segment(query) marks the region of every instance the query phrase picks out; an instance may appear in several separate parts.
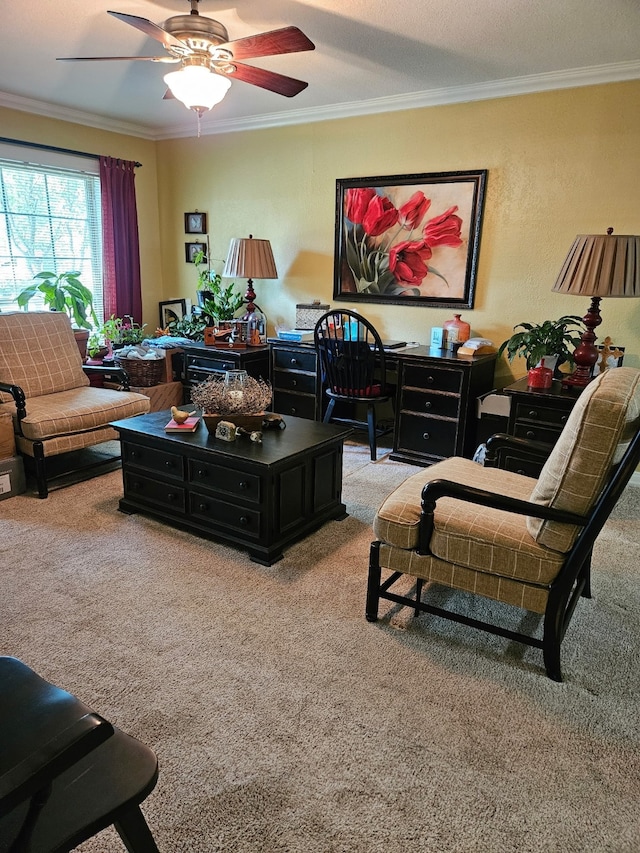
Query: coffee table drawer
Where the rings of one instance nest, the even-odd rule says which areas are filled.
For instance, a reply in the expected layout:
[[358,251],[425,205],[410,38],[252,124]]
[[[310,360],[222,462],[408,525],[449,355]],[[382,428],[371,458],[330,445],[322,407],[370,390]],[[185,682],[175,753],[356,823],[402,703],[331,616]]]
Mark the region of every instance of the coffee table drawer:
[[160,474],[164,477],[168,477],[182,481],[184,476],[183,459],[181,455],[156,449],[151,447],[123,442],[122,449],[123,462],[128,466],[133,466]]
[[261,499],[261,477],[256,475],[223,467],[195,459],[188,459],[188,481],[199,488],[206,488],[218,492],[223,492],[249,502],[258,503]]
[[191,518],[205,522],[211,527],[220,527],[224,529],[232,529],[240,533],[245,537],[260,538],[260,531],[261,513],[256,510],[214,498],[206,494],[195,492],[189,492],[189,510]]
[[137,501],[165,509],[170,509],[172,513],[179,513],[184,514],[186,502],[185,489],[173,484],[169,484],[140,475],[135,472],[125,470],[123,476],[125,497]]

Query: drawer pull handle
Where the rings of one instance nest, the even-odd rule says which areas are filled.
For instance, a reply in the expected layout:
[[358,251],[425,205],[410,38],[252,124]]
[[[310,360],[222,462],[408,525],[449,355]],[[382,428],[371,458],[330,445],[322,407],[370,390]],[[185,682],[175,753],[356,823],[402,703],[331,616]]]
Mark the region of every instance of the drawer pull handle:
[[143,490],[142,489],[142,483],[139,481],[134,481],[132,484],[132,488],[137,491]]
[[297,380],[293,379],[295,380],[292,380],[292,387],[296,387],[297,385]]
[[208,509],[208,505],[205,503],[201,503],[198,505],[198,509],[200,512],[204,512]]
[[428,432],[424,432],[422,437],[424,440],[428,440],[430,439],[430,435]]
[[433,384],[434,380],[434,378],[432,375],[428,375],[426,379],[427,384]]
[[292,415],[296,415],[297,411],[298,410],[294,407],[291,407],[290,412]]
[[526,472],[524,470],[520,469],[515,472],[518,474],[524,476],[526,475]]
[[296,365],[298,364],[298,360],[296,358],[292,357],[290,360],[290,364],[295,366]]
[[207,474],[207,470],[205,469],[200,469],[197,471],[197,475],[201,478],[206,478]]
[[538,417],[538,413],[536,410],[533,410],[529,411],[529,417],[533,418],[537,418]]
[[242,481],[239,483],[239,487],[241,490],[245,490],[249,488],[249,483],[246,481]]
[[173,466],[173,462],[170,460],[166,460],[165,463],[165,467],[168,468],[172,468]]
[[167,500],[170,502],[175,502],[177,498],[177,497],[175,493],[167,493]]
[[534,439],[536,435],[534,431],[530,430],[529,429],[526,433],[526,437],[530,439]]
[[563,423],[567,422],[568,416],[569,415],[565,414],[561,416],[560,421]]
[[246,526],[249,524],[249,520],[248,517],[244,516],[241,516],[239,519],[240,524],[244,526]]
[[427,401],[424,406],[427,410],[431,408],[432,406],[432,405],[431,401]]
[[138,454],[137,453],[135,450],[131,450],[130,453],[130,457],[132,458],[136,458]]

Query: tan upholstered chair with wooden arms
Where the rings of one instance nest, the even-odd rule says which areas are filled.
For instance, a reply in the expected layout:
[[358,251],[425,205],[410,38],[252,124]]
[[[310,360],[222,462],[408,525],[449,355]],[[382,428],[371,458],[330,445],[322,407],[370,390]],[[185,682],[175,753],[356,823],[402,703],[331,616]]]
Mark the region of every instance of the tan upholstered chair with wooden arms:
[[148,412],[150,400],[145,395],[90,386],[67,314],[53,312],[0,313],[0,412],[10,412],[13,418],[17,447],[20,453],[34,460],[39,496],[45,499],[48,494],[46,458],[88,447],[118,438],[118,434],[109,426],[110,422]]
[[[382,504],[373,522],[377,541],[371,545],[366,611],[368,621],[376,621],[381,598],[450,619],[541,648],[547,673],[554,680],[561,681],[560,647],[579,596],[590,597],[590,572],[593,543],[640,461],[640,371],[622,367],[605,372],[592,381],[581,394],[538,480],[500,469],[481,466],[469,460],[453,457],[407,478]],[[521,634],[421,601],[424,582],[463,590],[543,615],[543,638]],[[405,574],[416,578],[415,595],[392,592],[392,587]]]

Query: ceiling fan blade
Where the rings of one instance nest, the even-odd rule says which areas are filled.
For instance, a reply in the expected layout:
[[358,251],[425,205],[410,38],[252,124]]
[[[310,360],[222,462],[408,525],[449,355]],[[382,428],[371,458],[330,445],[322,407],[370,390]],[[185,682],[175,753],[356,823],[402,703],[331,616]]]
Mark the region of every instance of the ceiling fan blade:
[[311,50],[315,50],[315,45],[296,26],[290,26],[281,29],[270,31],[221,44],[217,47],[230,50],[234,58],[239,60]]
[[307,87],[308,83],[264,69],[238,63],[234,61],[235,71],[223,75],[246,82],[288,97],[295,96]]
[[162,43],[165,48],[178,48],[182,51],[188,53],[192,52],[188,45],[168,32],[158,25],[147,19],[134,15],[116,12],[108,10],[108,14],[140,30],[152,38]]
[[181,61],[179,58],[167,56],[132,56],[112,57],[102,56],[100,57],[67,57],[57,58],[57,61],[67,61],[71,62],[80,61],[147,61],[166,63],[177,63]]

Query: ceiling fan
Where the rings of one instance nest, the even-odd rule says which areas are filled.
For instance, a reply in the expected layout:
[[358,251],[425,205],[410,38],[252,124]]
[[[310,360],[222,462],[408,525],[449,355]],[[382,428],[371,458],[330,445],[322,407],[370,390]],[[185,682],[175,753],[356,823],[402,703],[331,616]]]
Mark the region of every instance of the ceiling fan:
[[245,64],[241,60],[311,50],[316,47],[297,27],[291,26],[230,41],[226,28],[219,22],[200,15],[198,11],[199,0],[190,0],[191,14],[170,17],[160,26],[147,19],[130,14],[108,11],[110,15],[138,29],[161,43],[167,52],[167,56],[63,57],[59,61],[108,61],[131,60],[181,64],[180,70],[164,75],[169,88],[164,97],[175,97],[197,112],[199,117],[223,98],[231,84],[231,79],[237,79],[287,97],[293,97],[309,85],[303,81],[261,68]]

